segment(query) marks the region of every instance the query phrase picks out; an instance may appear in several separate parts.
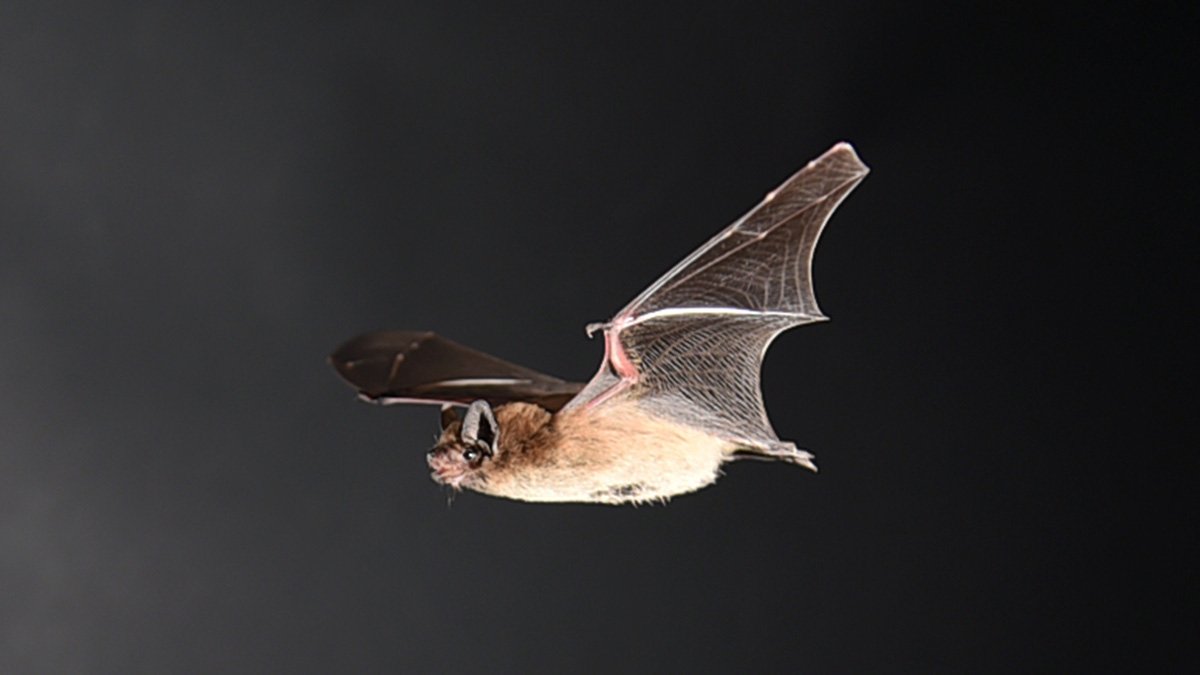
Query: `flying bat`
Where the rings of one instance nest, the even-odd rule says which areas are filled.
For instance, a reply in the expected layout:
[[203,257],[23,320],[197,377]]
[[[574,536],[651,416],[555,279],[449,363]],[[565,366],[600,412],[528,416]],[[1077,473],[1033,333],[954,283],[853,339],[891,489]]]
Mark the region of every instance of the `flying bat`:
[[365,334],[346,342],[329,357],[333,366],[368,402],[442,404],[442,432],[426,459],[434,480],[456,490],[469,489],[490,495],[534,502],[634,503],[660,501],[705,487],[716,480],[724,463],[741,458],[765,458],[815,469],[812,454],[778,438],[765,412],[760,382],[761,361],[777,334],[796,326],[825,320],[814,295],[811,266],[816,242],[831,213],[869,171],[849,144],[839,143],[788,179],[748,213],[716,235],[647,288],[606,323],[588,325],[587,334],[603,333],[605,354],[596,375],[586,384],[565,381],[465,347],[430,332],[388,331]]

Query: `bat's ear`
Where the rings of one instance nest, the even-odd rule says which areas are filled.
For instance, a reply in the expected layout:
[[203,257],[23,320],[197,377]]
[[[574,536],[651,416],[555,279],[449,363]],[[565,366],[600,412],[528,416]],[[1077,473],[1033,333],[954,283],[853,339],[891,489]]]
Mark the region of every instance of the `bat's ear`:
[[495,455],[498,446],[499,428],[490,405],[486,400],[475,400],[469,407],[464,417],[460,437],[464,444],[477,447],[490,457]]
[[446,430],[452,423],[460,420],[457,409],[457,407],[449,404],[444,404],[441,408],[441,415],[440,422],[441,430]]

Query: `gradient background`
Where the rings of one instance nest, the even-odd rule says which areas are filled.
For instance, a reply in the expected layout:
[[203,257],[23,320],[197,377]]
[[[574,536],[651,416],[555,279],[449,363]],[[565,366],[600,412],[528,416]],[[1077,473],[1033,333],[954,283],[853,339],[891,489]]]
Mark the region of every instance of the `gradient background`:
[[[1194,381],[1185,369],[1195,345],[1182,334],[1196,259],[1194,164],[1194,110],[1173,97],[1195,87],[1188,19],[1043,10],[1024,14],[866,2],[748,6],[492,7],[484,3],[288,3],[178,9],[160,3],[2,3],[0,20],[0,672],[1034,672],[1143,669],[1182,672],[1197,662],[1196,484]],[[806,162],[845,138],[874,171],[835,215],[816,255],[817,295],[834,321],[781,336],[765,361],[765,397],[779,434],[817,452],[821,475],[759,462],[735,464],[717,486],[654,508],[530,505],[465,494],[452,502],[429,480],[422,456],[437,429],[436,411],[362,406],[324,363],[325,354],[354,333],[386,327],[423,328],[566,378],[588,378],[603,350],[582,334]]]

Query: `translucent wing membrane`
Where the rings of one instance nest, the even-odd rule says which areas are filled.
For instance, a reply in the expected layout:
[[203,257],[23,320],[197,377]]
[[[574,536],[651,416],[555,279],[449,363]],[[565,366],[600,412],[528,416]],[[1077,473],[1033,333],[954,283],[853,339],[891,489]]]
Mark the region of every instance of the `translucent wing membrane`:
[[813,318],[822,317],[814,295],[811,274],[812,255],[823,226],[839,203],[868,172],[850,145],[840,143],[791,177],[746,215],[722,231],[645,290],[616,316],[637,320],[665,310],[678,314],[687,309],[730,310],[761,313],[781,313]]
[[612,396],[632,397],[647,411],[749,446],[778,453],[791,446],[778,440],[764,410],[760,385],[761,361],[770,342],[783,330],[825,318],[818,307],[812,284],[812,257],[821,230],[838,204],[864,177],[868,170],[848,144],[839,144],[794,175],[756,207],[675,266],[604,325],[607,357],[595,379],[567,406],[599,405]]
[[628,327],[620,336],[641,376],[632,389],[642,406],[654,414],[705,430],[720,437],[766,446],[777,440],[766,414],[761,393],[759,374],[762,355],[770,341],[780,332],[795,324],[787,318],[773,317],[751,320],[742,317],[698,316],[648,321]]
[[358,336],[339,347],[330,357],[330,362],[347,382],[360,392],[361,398],[380,403],[447,403],[465,405],[480,399],[496,405],[513,401],[535,402],[550,410],[558,410],[582,388],[581,384],[562,380],[467,347],[427,331],[381,331]]

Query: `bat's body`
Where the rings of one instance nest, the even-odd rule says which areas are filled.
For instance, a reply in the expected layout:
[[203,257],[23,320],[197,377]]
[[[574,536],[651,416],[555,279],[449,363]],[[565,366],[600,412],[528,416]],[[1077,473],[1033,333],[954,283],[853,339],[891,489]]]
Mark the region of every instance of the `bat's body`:
[[[462,472],[452,460],[439,472],[438,461],[434,458],[435,478],[455,487],[467,488],[490,495],[530,501],[623,503],[660,500],[699,489],[715,481],[720,466],[738,449],[737,445],[697,429],[649,415],[632,402],[590,409],[566,411],[552,416],[542,408],[528,403],[510,403],[497,408],[495,412],[501,433],[501,448],[487,472]],[[438,446],[452,446],[460,430],[457,422],[444,430]]]
[[[764,410],[759,380],[762,357],[774,337],[790,327],[823,320],[810,284],[812,253],[829,214],[868,172],[849,145],[839,144],[789,179],[758,206],[678,264],[606,323],[587,327],[604,333],[605,356],[597,373],[587,385],[566,382],[477,352],[429,333],[397,331],[363,335],[342,346],[330,360],[367,401],[443,403],[443,433],[427,459],[437,482],[519,500],[615,503],[656,501],[696,490],[715,481],[723,463],[747,454],[815,468],[810,454],[776,437]],[[450,406],[470,404],[462,419],[450,412]]]

